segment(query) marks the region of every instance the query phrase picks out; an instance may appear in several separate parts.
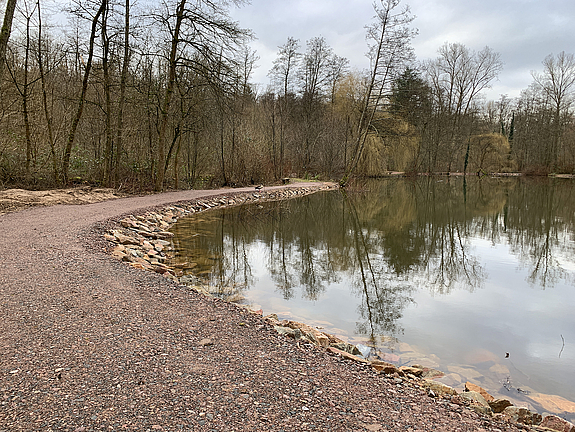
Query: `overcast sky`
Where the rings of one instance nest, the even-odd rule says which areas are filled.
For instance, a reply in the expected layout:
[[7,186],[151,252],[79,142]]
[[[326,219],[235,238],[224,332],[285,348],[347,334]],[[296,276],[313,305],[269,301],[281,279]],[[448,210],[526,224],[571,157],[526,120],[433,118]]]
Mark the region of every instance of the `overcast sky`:
[[[416,17],[412,25],[420,31],[413,43],[418,60],[436,57],[438,48],[445,42],[459,42],[474,50],[480,50],[486,45],[500,53],[505,64],[503,71],[486,95],[489,99],[497,99],[502,93],[514,98],[532,82],[530,71],[541,71],[541,61],[549,54],[562,52],[575,53],[575,0],[402,0],[402,5],[408,4]],[[263,85],[268,85],[267,74],[278,51],[278,46],[283,45],[290,36],[300,40],[304,52],[305,42],[313,37],[323,36],[338,55],[348,58],[353,68],[368,69],[369,63],[366,57],[365,25],[370,23],[374,14],[371,0],[251,0],[251,4],[238,9],[232,6],[232,16],[242,27],[252,29],[257,39],[251,44],[261,58],[252,80]]]

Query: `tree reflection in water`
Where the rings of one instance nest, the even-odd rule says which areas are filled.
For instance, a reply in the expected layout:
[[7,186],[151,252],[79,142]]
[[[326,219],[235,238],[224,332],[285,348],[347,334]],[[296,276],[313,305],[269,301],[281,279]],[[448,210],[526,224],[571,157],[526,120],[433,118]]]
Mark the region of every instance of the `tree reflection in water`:
[[232,289],[239,291],[249,289],[256,281],[252,268],[255,262],[263,260],[269,276],[285,300],[299,296],[314,302],[322,299],[322,294],[333,284],[347,283],[361,300],[357,331],[375,340],[379,336],[397,336],[402,330],[399,321],[406,307],[412,302],[415,290],[426,289],[437,295],[448,296],[454,289],[479,290],[487,275],[474,251],[472,240],[485,239],[494,244],[508,244],[512,251],[529,270],[531,283],[544,288],[569,275],[564,269],[567,263],[573,264],[573,232],[575,209],[572,182],[559,180],[499,179],[421,177],[416,179],[390,179],[375,181],[365,185],[360,192],[325,192],[295,200],[223,209],[182,219],[172,229],[175,234],[176,263],[194,263],[184,267],[184,272],[203,277],[222,291]]

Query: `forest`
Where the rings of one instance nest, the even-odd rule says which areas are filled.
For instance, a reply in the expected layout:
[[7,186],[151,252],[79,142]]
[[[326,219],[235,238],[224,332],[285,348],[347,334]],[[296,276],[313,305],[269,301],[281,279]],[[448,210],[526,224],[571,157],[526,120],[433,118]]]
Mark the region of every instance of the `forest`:
[[[295,35],[279,47],[265,90],[250,81],[259,56],[249,47],[254,33],[231,19],[228,8],[243,1],[207,0],[169,0],[133,4],[134,0],[78,0],[56,3],[45,0],[5,0],[0,35],[0,187],[43,188],[87,184],[131,190],[163,190],[169,188],[198,188],[273,183],[289,177],[335,180],[343,185],[356,176],[379,177],[391,172],[418,173],[462,173],[477,174],[518,172],[533,175],[575,172],[575,129],[573,106],[575,91],[575,57],[567,52],[551,54],[541,61],[541,70],[532,73],[533,82],[517,99],[503,95],[496,101],[487,101],[481,92],[494,82],[505,65],[500,55],[488,47],[476,51],[454,41],[438,47],[437,58],[421,61],[415,57],[411,43],[416,34],[410,9],[399,0],[378,0],[374,6],[374,20],[366,25],[366,51],[371,67],[367,70],[354,70],[320,35],[302,43]],[[56,26],[47,18],[57,13],[66,26]]]

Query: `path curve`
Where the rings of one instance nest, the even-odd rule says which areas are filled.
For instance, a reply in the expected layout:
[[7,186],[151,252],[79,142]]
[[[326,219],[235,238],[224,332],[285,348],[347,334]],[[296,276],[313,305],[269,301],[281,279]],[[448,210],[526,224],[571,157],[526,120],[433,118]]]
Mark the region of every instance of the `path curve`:
[[[459,406],[429,398],[420,391],[314,347],[300,345],[279,335],[260,317],[219,300],[203,297],[158,275],[134,269],[105,255],[96,241],[86,246],[93,224],[128,213],[175,202],[231,193],[227,190],[175,192],[107,201],[95,204],[38,207],[0,216],[0,432],[7,431],[281,431],[377,431],[434,430],[450,431],[519,430],[512,426],[490,423]],[[249,187],[232,192],[254,191]]]

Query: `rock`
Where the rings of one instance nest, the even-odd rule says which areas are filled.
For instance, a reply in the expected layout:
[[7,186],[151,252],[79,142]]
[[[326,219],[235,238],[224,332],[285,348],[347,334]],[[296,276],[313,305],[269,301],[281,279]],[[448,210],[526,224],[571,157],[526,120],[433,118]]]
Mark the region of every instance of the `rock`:
[[348,343],[341,341],[343,342],[331,343],[330,342],[330,346],[340,350],[343,351],[347,352],[354,355],[358,355],[362,353],[359,350],[355,345]]
[[271,322],[275,324],[279,323],[279,320],[277,314],[270,314],[264,317],[264,318]]
[[153,270],[157,273],[161,274],[165,274],[168,270],[165,266],[163,266],[158,263],[159,264],[157,264],[153,266]]
[[469,352],[465,355],[465,363],[473,365],[492,361],[492,362],[496,363],[500,360],[500,356],[497,355],[492,352],[485,349],[478,348],[473,350]]
[[120,260],[124,260],[124,259],[127,255],[122,251],[116,248],[112,251],[111,255],[115,258],[119,259]]
[[510,373],[508,367],[505,366],[500,364],[495,364],[489,368],[489,371],[494,374],[497,374],[503,376],[508,376]]
[[448,395],[457,395],[457,391],[451,387],[433,380],[428,379],[424,379],[421,383],[422,387],[431,389],[434,393],[441,396]]
[[140,234],[143,236],[153,239],[164,239],[173,237],[174,235],[173,233],[165,231],[161,231],[153,232],[152,231],[148,229],[148,231],[138,231],[138,234]]
[[242,294],[238,293],[234,294],[232,294],[226,297],[225,298],[226,301],[232,303],[238,303],[242,302],[245,298]]
[[285,335],[294,339],[299,339],[303,336],[301,330],[297,329],[293,329],[288,327],[278,326],[274,326],[274,328],[279,334],[284,335]]
[[575,412],[575,403],[557,395],[549,395],[540,393],[531,395],[528,397],[540,405],[541,405],[544,410],[550,413],[555,413],[568,412],[572,413]]
[[211,339],[207,338],[200,340],[200,345],[203,346],[211,346],[213,345],[213,341]]
[[449,372],[456,373],[461,376],[465,378],[466,381],[469,381],[471,379],[478,380],[482,378],[483,374],[472,368],[468,368],[456,366],[447,366],[447,369]]
[[455,373],[449,373],[442,377],[438,377],[437,380],[445,384],[455,388],[455,387],[459,387],[463,381],[462,377],[459,375]]
[[540,426],[557,431],[562,432],[575,432],[575,425],[563,419],[553,415],[549,415],[542,419]]
[[422,371],[421,377],[430,379],[443,377],[445,375],[444,372],[431,368],[425,367],[424,368],[420,368]]
[[490,406],[494,413],[501,413],[508,407],[513,405],[509,400],[505,399],[496,399],[496,400],[489,402],[488,401],[489,405]]
[[480,415],[487,416],[489,417],[493,415],[493,412],[490,407],[485,407],[480,405],[472,404],[471,404],[469,408],[470,408],[478,414]]
[[540,414],[534,413],[525,408],[519,408],[514,406],[510,406],[504,409],[503,414],[514,422],[529,425],[539,425],[542,419]]
[[337,349],[338,348],[328,347],[327,350],[335,354],[341,355],[343,357],[347,359],[362,363],[368,364],[371,363],[363,358],[362,358]]
[[415,364],[410,367],[403,366],[399,368],[406,373],[409,373],[417,377],[430,379],[443,377],[445,374],[441,371],[432,368],[426,367],[416,364]]
[[451,403],[453,404],[460,405],[460,406],[464,405],[464,400],[459,393],[458,395],[453,395],[451,398]]
[[400,356],[396,354],[389,353],[378,351],[376,351],[375,354],[379,359],[385,361],[390,362],[394,362],[396,363],[400,361]]
[[360,353],[363,357],[368,358],[372,352],[373,349],[372,348],[362,344],[357,344],[356,346]]
[[416,377],[422,377],[423,371],[423,369],[407,366],[401,366],[399,369],[405,373],[414,375]]
[[495,398],[491,395],[484,389],[481,387],[470,382],[466,382],[465,387],[465,391],[474,392],[480,393],[487,402],[491,402],[495,400]]
[[125,218],[120,221],[120,223],[123,227],[128,228],[136,228],[137,226],[137,222],[134,220],[130,218]]
[[371,361],[371,365],[373,369],[379,372],[390,375],[392,374],[396,374],[396,373],[400,376],[405,376],[405,373],[396,366],[390,363],[388,363],[383,361],[379,361],[375,360],[377,361]]
[[478,392],[472,391],[468,391],[460,394],[459,396],[470,403],[470,407],[479,414],[491,416],[493,412],[490,406],[483,396]]
[[125,245],[126,244],[137,245],[141,244],[139,240],[125,235],[117,232],[115,232],[114,235],[117,241],[121,244]]
[[316,345],[323,347],[329,347],[329,339],[326,335],[310,326],[306,324],[301,323],[294,321],[285,321],[281,324],[292,329],[300,329],[305,336],[309,339]]

